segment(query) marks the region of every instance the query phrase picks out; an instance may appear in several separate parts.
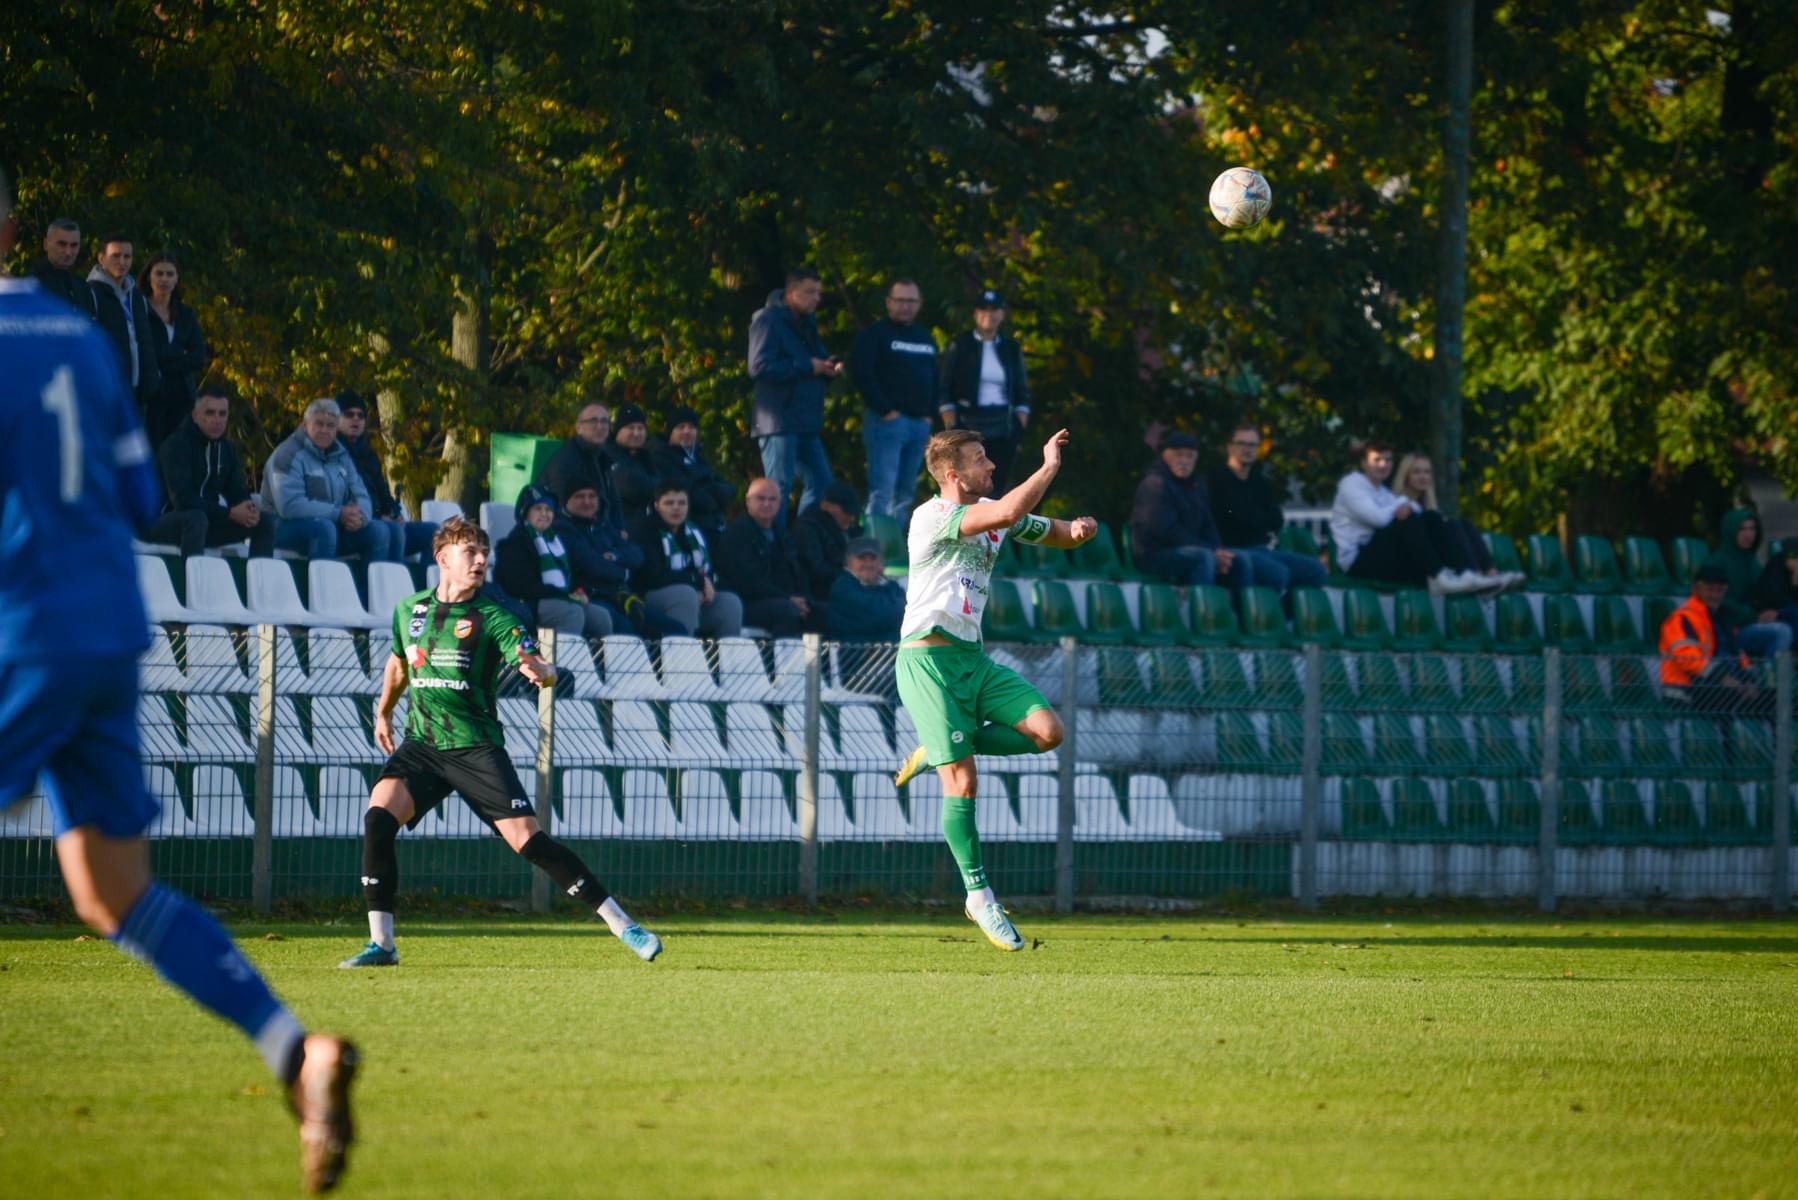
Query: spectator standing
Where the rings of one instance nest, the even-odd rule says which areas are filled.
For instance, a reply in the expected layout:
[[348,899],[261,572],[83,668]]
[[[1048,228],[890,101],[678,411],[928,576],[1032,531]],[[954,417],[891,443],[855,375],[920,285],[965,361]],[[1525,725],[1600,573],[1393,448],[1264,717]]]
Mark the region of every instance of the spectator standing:
[[[1499,572],[1479,530],[1469,521],[1461,518],[1442,518],[1445,532],[1455,546],[1457,560],[1474,564],[1470,569],[1482,576],[1497,589],[1521,586],[1526,578],[1522,572]],[[1424,452],[1412,452],[1402,458],[1394,475],[1399,482],[1398,495],[1426,513],[1439,512],[1433,481],[1433,462]]]
[[775,481],[783,496],[776,521],[784,528],[786,521],[786,498],[801,473],[805,481],[798,507],[802,510],[817,501],[833,478],[821,437],[824,399],[829,380],[842,373],[842,360],[829,356],[820,337],[815,317],[822,293],[820,276],[809,267],[797,267],[788,274],[784,288],[770,293],[764,308],[753,315],[749,330],[748,366],[754,389],[752,435],[758,439],[765,475]]
[[848,483],[838,480],[828,487],[819,503],[801,512],[794,524],[793,541],[813,599],[820,604],[827,604],[832,590],[845,565],[847,548],[850,538],[860,533],[861,504],[853,488]]
[[498,546],[496,579],[506,594],[526,604],[537,627],[548,627],[559,633],[591,638],[609,636],[615,627],[609,610],[597,603],[575,581],[568,548],[555,527],[557,514],[556,497],[545,488],[535,484],[524,487],[515,501],[516,524]]
[[864,400],[863,437],[868,466],[868,512],[892,518],[903,528],[908,521],[941,389],[935,340],[929,331],[916,325],[923,297],[916,281],[902,277],[891,282],[885,296],[886,316],[865,327],[856,339],[851,357],[853,379]]
[[37,280],[44,291],[97,321],[99,313],[96,297],[90,285],[75,273],[81,245],[80,227],[72,218],[60,217],[50,223],[43,243],[44,253],[30,269],[31,276]]
[[134,243],[121,233],[103,237],[99,257],[87,278],[95,304],[96,320],[111,338],[120,356],[121,367],[142,412],[149,407],[161,384],[147,301],[133,279]]
[[1285,521],[1281,506],[1259,463],[1260,431],[1254,424],[1242,423],[1233,428],[1226,450],[1226,461],[1210,476],[1208,501],[1223,545],[1237,554],[1252,557],[1256,584],[1278,590],[1290,611],[1290,587],[1323,587],[1328,573],[1322,563],[1310,556],[1276,549],[1274,543]]
[[1798,629],[1798,538],[1789,538],[1783,543],[1775,543],[1769,550],[1768,561],[1749,598],[1751,608],[1757,611],[1757,621],[1761,624],[1781,623],[1790,629]]
[[167,495],[166,512],[150,527],[148,541],[177,544],[183,556],[199,555],[209,546],[222,546],[248,539],[250,554],[266,558],[273,552],[276,518],[263,510],[248,484],[238,451],[226,438],[230,399],[222,382],[200,386],[189,414],[157,449],[157,464]]
[[792,541],[774,520],[782,498],[776,482],[762,477],[751,482],[745,493],[746,512],[728,527],[717,548],[717,570],[719,585],[737,594],[741,601],[744,622],[767,629],[777,638],[797,637],[807,628],[821,628],[821,611],[815,614],[804,572]]
[[1022,350],[1016,340],[1000,332],[1008,313],[1002,295],[989,288],[978,295],[973,312],[974,329],[957,337],[948,347],[943,364],[945,389],[939,404],[945,428],[960,427],[978,431],[994,468],[990,495],[1003,495],[1020,436],[1030,421],[1030,401]]
[[723,531],[728,510],[735,502],[736,488],[717,473],[705,455],[700,443],[698,413],[690,407],[678,406],[671,413],[667,430],[662,443],[655,451],[656,473],[659,478],[680,477],[687,485],[689,498],[689,520],[714,541]]
[[146,429],[153,445],[160,445],[194,407],[197,380],[206,367],[207,351],[196,312],[182,300],[179,267],[174,255],[165,251],[152,256],[139,278],[139,289],[145,297],[151,320],[149,325],[161,381],[157,395],[147,404]]
[[600,501],[597,489],[590,484],[582,484],[566,500],[554,526],[567,548],[575,585],[585,591],[590,602],[606,608],[611,617],[614,633],[654,638],[686,632],[678,623],[647,607],[641,597],[632,590],[631,572],[641,567],[646,557],[641,547],[617,533],[599,519]]
[[1331,525],[1338,567],[1358,578],[1405,584],[1426,583],[1435,595],[1489,590],[1495,585],[1478,573],[1449,536],[1439,513],[1424,511],[1418,503],[1401,498],[1385,485],[1394,465],[1391,445],[1371,440],[1360,449],[1357,468],[1340,479],[1332,506]]
[[1718,563],[1706,562],[1696,572],[1692,595],[1666,618],[1660,630],[1659,648],[1662,659],[1660,674],[1662,697],[1667,702],[1692,711],[1723,714],[1766,714],[1772,711],[1774,696],[1757,685],[1744,654],[1722,612],[1729,584],[1728,574]]
[[1705,562],[1722,570],[1726,576],[1727,588],[1720,610],[1723,622],[1732,628],[1743,652],[1756,656],[1775,655],[1791,648],[1792,631],[1776,619],[1764,622],[1757,620],[1758,610],[1751,605],[1751,595],[1764,571],[1760,554],[1761,528],[1758,516],[1753,509],[1741,508],[1726,513],[1721,522],[1719,547]]
[[626,536],[629,524],[611,472],[612,461],[608,446],[611,424],[611,411],[602,403],[590,403],[579,410],[573,435],[552,456],[536,482],[543,484],[555,496],[569,496],[585,481],[596,489],[600,502],[599,519],[620,536]]
[[613,415],[611,443],[608,449],[614,486],[629,521],[647,512],[653,500],[658,479],[658,469],[654,455],[649,446],[645,412],[636,405],[626,404],[618,407]]
[[646,561],[634,577],[648,607],[679,623],[683,635],[701,633],[713,637],[738,636],[742,626],[742,603],[736,595],[718,589],[705,536],[687,521],[688,497],[680,481],[668,480],[658,484],[651,513],[639,520],[632,539],[642,548]]
[[837,572],[832,583],[826,626],[830,637],[847,641],[898,641],[906,600],[905,590],[885,575],[882,551],[877,539],[864,536],[849,540],[845,568]]
[[365,561],[400,561],[404,534],[389,523],[374,521],[368,493],[346,447],[336,438],[341,413],[334,398],[316,399],[307,406],[301,427],[276,447],[264,467],[262,507],[279,517],[274,546],[315,558],[361,555]]
[[1224,548],[1200,481],[1195,476],[1199,443],[1193,435],[1176,432],[1165,438],[1160,455],[1137,486],[1130,523],[1132,551],[1138,569],[1179,585],[1208,585],[1221,575],[1234,594],[1256,582],[1254,560]]
[[[418,556],[422,561],[430,559],[433,540],[438,527],[436,522],[410,521],[387,483],[380,458],[370,443],[366,430],[367,408],[359,394],[346,390],[336,398],[341,414],[337,439],[346,447],[369,495],[376,519],[398,529],[403,558]],[[393,529],[388,530],[389,539],[394,537]]]

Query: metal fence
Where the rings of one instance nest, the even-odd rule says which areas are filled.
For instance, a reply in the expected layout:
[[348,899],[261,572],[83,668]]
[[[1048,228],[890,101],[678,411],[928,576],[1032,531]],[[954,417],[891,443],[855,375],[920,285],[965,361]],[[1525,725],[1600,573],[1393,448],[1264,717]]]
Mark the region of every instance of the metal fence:
[[[1765,679],[1770,714],[1721,718],[1686,713],[1657,695],[1654,659],[1619,656],[1353,653],[1304,649],[1091,647],[1064,640],[1058,645],[995,645],[989,653],[1033,681],[1062,717],[1067,738],[1054,753],[979,759],[978,823],[991,874],[1004,895],[1051,895],[1064,910],[1081,898],[1360,895],[1522,898],[1552,909],[1559,899],[1719,898],[1788,905],[1791,862],[1791,660]],[[917,739],[894,688],[894,646],[784,641],[607,638],[590,644],[544,637],[563,674],[552,695],[509,677],[499,702],[507,746],[543,821],[624,896],[956,895],[959,881],[940,835],[940,788],[932,772],[896,789],[891,772]],[[156,872],[190,893],[267,907],[277,898],[358,895],[362,814],[384,757],[372,742],[373,710],[388,646],[384,632],[195,625],[157,633],[141,665],[139,712],[147,784],[164,806],[150,836]],[[403,890],[549,903],[549,889],[454,797],[400,837]],[[0,895],[16,898],[58,893],[47,810],[37,797],[0,817]]]

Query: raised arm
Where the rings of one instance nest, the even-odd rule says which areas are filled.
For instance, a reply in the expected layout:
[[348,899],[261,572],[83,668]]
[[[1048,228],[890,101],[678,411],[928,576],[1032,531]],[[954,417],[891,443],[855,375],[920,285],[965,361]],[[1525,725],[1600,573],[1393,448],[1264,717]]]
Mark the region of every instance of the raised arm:
[[1008,529],[1024,517],[1039,503],[1059,471],[1062,451],[1069,439],[1069,432],[1064,428],[1052,435],[1043,446],[1043,465],[1027,479],[994,503],[970,505],[963,515],[959,528],[963,537],[1002,528]]
[[1038,540],[1038,544],[1055,549],[1072,549],[1089,540],[1095,535],[1098,528],[1096,518],[1088,516],[1067,521],[1057,519],[1049,521],[1049,530]]

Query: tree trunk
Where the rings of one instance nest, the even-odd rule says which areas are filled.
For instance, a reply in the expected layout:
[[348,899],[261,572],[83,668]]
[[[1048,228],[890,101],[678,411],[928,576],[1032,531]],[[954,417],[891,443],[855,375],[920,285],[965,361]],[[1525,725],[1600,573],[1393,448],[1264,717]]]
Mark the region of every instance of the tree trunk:
[[[458,281],[455,306],[452,316],[451,352],[455,361],[477,375],[484,375],[487,358],[487,318],[485,289],[475,280],[464,277]],[[482,494],[478,467],[472,460],[470,438],[458,427],[446,429],[442,458],[445,470],[436,490],[436,499],[456,501],[466,512],[478,513]]]
[[1431,405],[1431,435],[1436,491],[1442,512],[1450,517],[1458,514],[1462,445],[1461,366],[1465,291],[1473,25],[1471,0],[1447,0],[1446,88],[1448,104],[1444,132],[1444,170],[1442,187],[1434,344],[1435,385]]

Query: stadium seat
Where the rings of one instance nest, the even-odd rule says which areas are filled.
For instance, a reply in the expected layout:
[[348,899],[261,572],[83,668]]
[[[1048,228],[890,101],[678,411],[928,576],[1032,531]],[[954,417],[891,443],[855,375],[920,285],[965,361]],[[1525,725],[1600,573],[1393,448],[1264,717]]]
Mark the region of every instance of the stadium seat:
[[1321,703],[1326,708],[1352,707],[1356,701],[1356,692],[1350,680],[1346,656],[1339,654],[1320,655],[1321,669]]
[[1236,640],[1239,645],[1251,647],[1277,647],[1286,643],[1286,618],[1277,592],[1272,589],[1258,586],[1250,586],[1241,591],[1241,625]]
[[1218,764],[1224,771],[1257,772],[1264,770],[1268,760],[1267,753],[1250,717],[1246,713],[1230,711],[1219,714],[1217,721]]
[[1649,819],[1637,782],[1633,780],[1614,779],[1606,782],[1602,790],[1600,842],[1611,845],[1631,845],[1642,844],[1652,840],[1654,828]]
[[1277,549],[1291,553],[1300,554],[1315,560],[1321,556],[1321,550],[1309,528],[1303,525],[1289,523],[1282,525],[1277,536]]
[[661,723],[653,703],[641,700],[616,700],[611,703],[610,740],[614,760],[621,763],[652,764],[666,762],[669,751]]
[[1304,736],[1301,714],[1290,709],[1266,713],[1268,728],[1267,744],[1268,748],[1267,759],[1262,769],[1275,775],[1292,776],[1302,773]]
[[[897,757],[884,725],[875,707],[868,705],[843,705],[838,708],[838,744],[840,757],[856,769],[866,770],[892,766]],[[824,748],[828,754],[828,738],[823,738]],[[909,753],[912,748],[908,744],[904,752]]]
[[1418,710],[1430,713],[1446,713],[1455,711],[1462,707],[1451,680],[1447,659],[1439,655],[1419,654],[1410,659],[1411,687],[1411,702]]
[[480,507],[479,524],[487,532],[495,547],[508,534],[516,523],[515,505],[492,501],[483,501]]
[[991,582],[987,605],[983,612],[982,624],[983,636],[988,643],[1003,642],[1023,643],[1036,640],[1036,632],[1026,616],[1017,585],[1009,579],[995,578]]
[[1077,575],[1109,580],[1135,581],[1146,577],[1125,563],[1119,554],[1112,530],[1106,522],[1100,521],[1095,536],[1075,548],[1071,554],[1072,571]]
[[1475,759],[1469,741],[1466,726],[1457,715],[1431,711],[1424,719],[1423,757],[1420,766],[1422,773],[1453,778],[1470,776],[1475,773]]
[[[229,563],[223,559],[206,556],[194,556],[184,560],[186,577],[185,602],[192,620],[214,625],[253,625],[259,618],[244,605]],[[281,569],[289,569],[282,562]]]
[[874,537],[880,544],[886,573],[890,576],[902,576],[908,573],[909,555],[905,530],[890,516],[866,514],[864,518],[868,535]]
[[1668,569],[1658,542],[1649,537],[1631,536],[1624,540],[1624,592],[1636,595],[1667,595],[1676,592],[1676,585]]
[[1674,775],[1679,765],[1673,751],[1666,724],[1660,720],[1637,717],[1628,722],[1630,745],[1630,769],[1633,774],[1656,779],[1666,779]]
[[1528,582],[1531,592],[1559,593],[1571,590],[1573,586],[1572,574],[1558,539],[1553,534],[1531,534],[1527,540],[1529,560]]
[[1542,713],[1545,703],[1545,659],[1541,657],[1521,657],[1511,661],[1511,710],[1535,715]]
[[1341,712],[1325,712],[1323,716],[1321,735],[1320,771],[1329,775],[1358,775],[1370,772],[1371,764],[1360,723],[1353,715]]
[[[349,567],[346,563],[336,560],[314,559],[307,564],[307,608],[312,618],[309,624],[346,628],[366,628],[374,624],[387,625],[391,619],[391,611],[381,621],[375,621],[362,603]],[[256,560],[251,561],[251,571]]]
[[1607,539],[1592,535],[1580,535],[1574,542],[1575,567],[1577,575],[1576,590],[1584,594],[1599,595],[1616,594],[1622,590],[1622,579],[1613,547]]
[[1055,641],[1064,636],[1082,639],[1086,632],[1080,622],[1070,589],[1066,583],[1057,579],[1037,578],[1032,586],[1032,593],[1036,632],[1039,640]]
[[679,772],[679,834],[683,839],[713,841],[720,840],[735,841],[739,836],[738,820],[731,807],[730,792],[724,777],[717,770],[685,768]]
[[1223,588],[1214,584],[1193,586],[1190,590],[1190,639],[1193,644],[1216,645],[1233,643],[1238,635],[1237,619],[1228,592]]
[[788,805],[786,783],[778,772],[766,770],[746,770],[739,776],[739,835],[745,839],[762,841],[794,839],[797,835],[797,827],[793,810]]
[[1159,775],[1131,774],[1127,783],[1128,817],[1125,836],[1132,841],[1172,841],[1192,838],[1195,832],[1178,820],[1166,780]]
[[1495,600],[1495,619],[1496,631],[1492,646],[1497,652],[1511,654],[1538,654],[1544,644],[1527,597],[1520,594],[1501,594]]
[[403,564],[384,562],[368,563],[369,620],[371,628],[385,629],[391,627],[395,609],[403,601],[420,590],[415,584],[413,577]]
[[154,623],[185,623],[197,619],[178,598],[164,558],[157,555],[135,555],[139,584],[150,621]]
[[1184,645],[1191,639],[1181,612],[1181,600],[1174,588],[1166,583],[1151,582],[1142,584],[1138,594],[1141,616],[1141,627],[1137,636],[1140,643],[1148,645]]
[[1730,775],[1735,779],[1769,785],[1774,777],[1775,751],[1772,728],[1763,720],[1738,720],[1730,723],[1727,748],[1730,753]]
[[1355,659],[1358,678],[1358,699],[1361,707],[1370,710],[1392,710],[1406,707],[1408,703],[1407,691],[1400,676],[1397,660],[1389,655],[1362,654]]
[[612,792],[604,771],[592,768],[573,767],[559,773],[560,819],[554,829],[555,835],[562,838],[616,838],[623,835],[623,825],[614,803]]
[[151,644],[138,660],[139,692],[183,692],[187,690],[185,674],[174,656],[172,644],[167,632],[152,622],[150,629]]
[[1609,713],[1611,708],[1599,670],[1599,661],[1595,658],[1583,655],[1568,655],[1562,659],[1562,705],[1564,711],[1572,713]]
[[1476,596],[1461,594],[1444,596],[1442,648],[1460,652],[1482,652],[1490,647],[1491,637],[1481,599]]
[[1498,814],[1496,836],[1500,841],[1513,844],[1537,844],[1540,839],[1541,807],[1535,783],[1521,779],[1500,780],[1497,788]]
[[1446,834],[1450,840],[1467,843],[1487,843],[1497,840],[1497,828],[1483,781],[1470,778],[1455,778],[1448,783]]
[[1384,650],[1390,646],[1391,636],[1378,594],[1369,590],[1350,590],[1343,593],[1344,608],[1342,646],[1357,650]]
[[1424,590],[1399,591],[1394,597],[1394,632],[1390,644],[1395,650],[1434,650],[1441,644],[1442,634],[1438,625],[1431,596]]
[[1562,779],[1558,813],[1557,844],[1572,846],[1588,845],[1599,839],[1599,825],[1594,812],[1591,796],[1584,783],[1577,779]]
[[[735,701],[727,704],[725,710],[725,740],[733,761],[769,770],[787,769],[798,765],[775,729],[767,706],[761,702]],[[911,745],[904,747],[909,754]]]
[[1414,774],[1422,772],[1426,765],[1417,740],[1416,733],[1408,716],[1391,712],[1377,712],[1374,717],[1374,761],[1381,772],[1389,774]]
[[427,522],[441,524],[453,518],[462,516],[463,512],[460,505],[454,501],[428,499],[420,503],[420,520]]
[[1647,667],[1641,657],[1614,657],[1610,661],[1613,707],[1621,713],[1657,709],[1659,705],[1656,691]]
[[1590,652],[1592,645],[1577,598],[1568,594],[1549,594],[1542,597],[1543,644],[1557,646],[1566,654],[1581,654]]
[[316,781],[317,771],[277,764],[272,773],[271,836],[278,838],[325,837],[325,829],[308,798],[308,777]]
[[702,701],[715,701],[725,699],[714,677],[703,645],[697,638],[669,636],[661,640],[661,676],[663,689],[668,698]]
[[1678,780],[1658,780],[1654,786],[1654,805],[1653,822],[1654,840],[1667,845],[1696,845],[1705,841],[1705,832],[1688,784]]
[[1289,594],[1293,609],[1291,639],[1296,644],[1316,643],[1325,648],[1334,648],[1340,643],[1341,635],[1326,591],[1320,588],[1292,588]]
[[1069,573],[1069,555],[1064,551],[1036,544],[1025,543],[1013,538],[1006,538],[1002,551],[1008,558],[1008,564],[999,568],[1006,573],[1033,579],[1061,579]]
[[714,644],[717,658],[720,698],[727,700],[750,700],[759,702],[769,699],[770,678],[760,647],[750,638],[719,638]]
[[1393,830],[1374,780],[1363,778],[1352,778],[1342,781],[1342,831],[1345,838],[1359,840],[1382,840],[1391,838]]
[[1509,694],[1499,670],[1498,659],[1481,655],[1460,658],[1461,674],[1460,705],[1464,710],[1476,712],[1502,711],[1509,707]]
[[676,762],[706,766],[722,765],[731,761],[731,757],[726,750],[717,717],[712,706],[691,701],[678,701],[668,704],[669,750]]
[[1485,532],[1481,535],[1485,542],[1496,569],[1501,572],[1524,573],[1524,566],[1515,542],[1507,533]]
[[249,692],[254,690],[254,677],[246,672],[237,650],[245,635],[234,634],[220,625],[194,624],[186,627],[181,640],[186,662],[187,688],[193,692]]
[[1486,715],[1475,718],[1475,758],[1478,775],[1499,779],[1514,778],[1533,773],[1532,765],[1525,753],[1510,719],[1506,717]]
[[1100,703],[1107,705],[1146,705],[1157,700],[1146,689],[1135,650],[1124,647],[1107,646],[1097,649],[1097,671]]
[[1682,602],[1678,597],[1645,597],[1642,603],[1642,630],[1645,641],[1652,651],[1658,649],[1662,626]]
[[1254,655],[1255,687],[1256,704],[1261,708],[1300,709],[1304,702],[1304,691],[1298,671],[1298,655],[1287,652],[1263,651]]
[[603,658],[604,668],[602,696],[611,699],[664,699],[665,691],[651,664],[644,641],[629,635],[612,635],[603,639]]
[[1731,756],[1727,753],[1719,723],[1714,720],[1698,718],[1678,722],[1679,755],[1683,776],[1691,778],[1718,779],[1731,777]]
[[1684,595],[1690,593],[1697,570],[1710,555],[1710,549],[1702,539],[1688,536],[1673,538],[1670,544],[1673,585],[1672,595]]
[[1740,789],[1735,783],[1726,781],[1709,781],[1704,786],[1705,819],[1704,823],[1705,841],[1717,845],[1743,845],[1755,843],[1758,839],[1758,833],[1750,817]]
[[[851,781],[854,812],[854,828],[857,839],[885,841],[901,841],[907,838],[909,831],[905,814],[902,810],[890,773],[865,771],[854,774]],[[1011,823],[1011,840],[1020,840],[1024,835],[1014,819]],[[1000,793],[995,793],[999,806],[1009,811],[1009,801]],[[977,822],[981,801],[977,800]]]
[[1158,704],[1173,706],[1190,706],[1206,702],[1200,682],[1194,677],[1193,668],[1198,662],[1197,656],[1172,647],[1156,647],[1149,652],[1149,684]]
[[1638,631],[1627,599],[1619,594],[1593,597],[1593,644],[1597,651],[1604,654],[1635,654],[1643,652],[1649,648]]
[[1585,778],[1617,778],[1625,773],[1622,734],[1615,720],[1608,717],[1588,716],[1574,723],[1572,738],[1563,737],[1561,745],[1561,762],[1564,773]]
[[1119,645],[1136,643],[1137,639],[1135,626],[1130,617],[1123,593],[1115,582],[1089,582],[1086,586],[1086,602],[1087,624],[1085,639],[1088,643]]
[[1430,841],[1443,840],[1447,834],[1433,790],[1428,782],[1417,778],[1401,777],[1391,781],[1393,835],[1397,840]]
[[650,838],[673,839],[679,836],[679,828],[668,791],[667,772],[663,770],[627,769],[620,774],[624,815],[621,836],[625,838]]
[[1251,707],[1256,701],[1241,659],[1235,650],[1214,650],[1201,651],[1200,659],[1203,676],[1201,699],[1206,706],[1219,708],[1232,707]]

